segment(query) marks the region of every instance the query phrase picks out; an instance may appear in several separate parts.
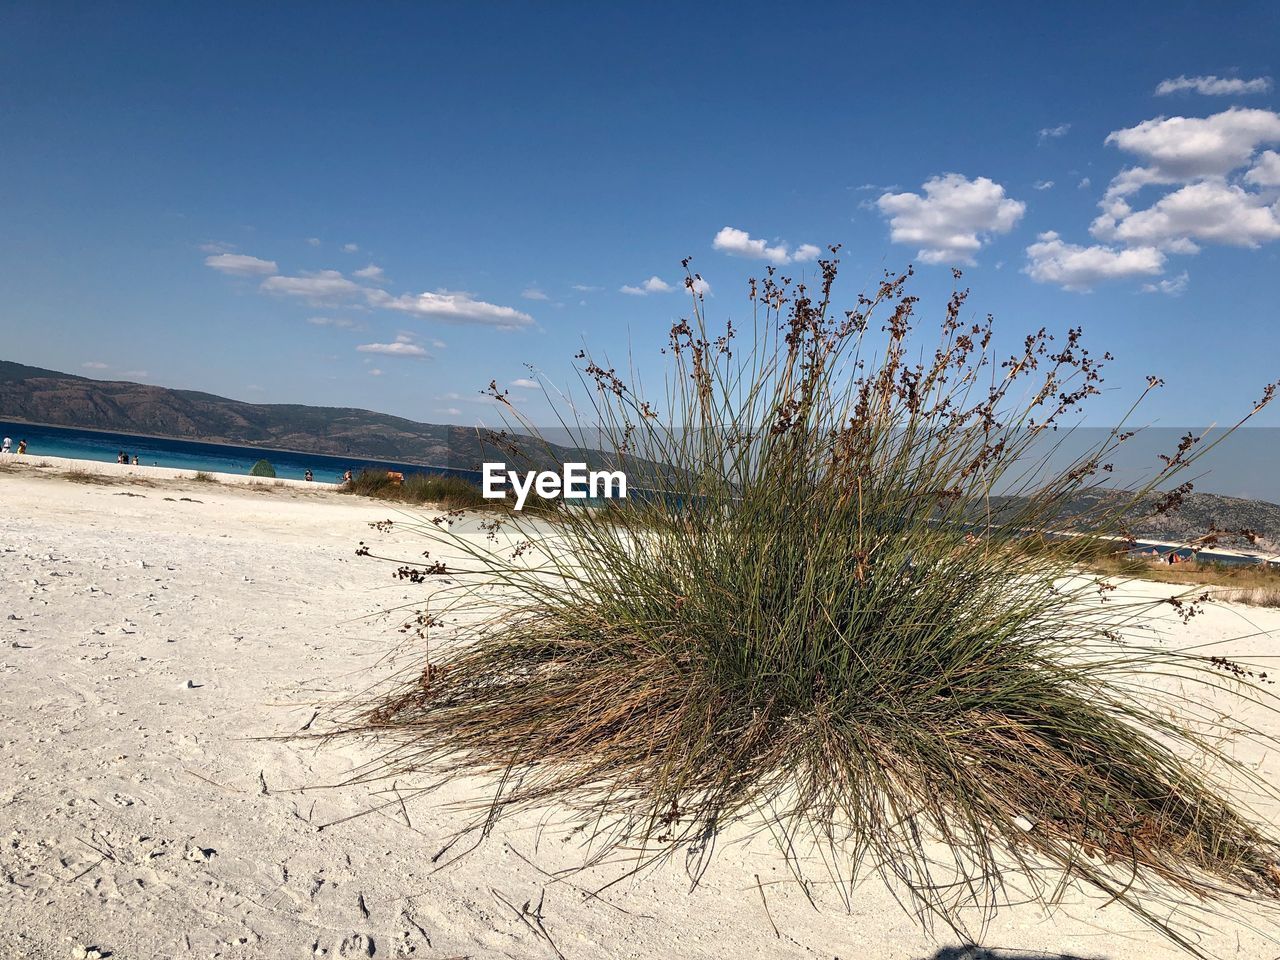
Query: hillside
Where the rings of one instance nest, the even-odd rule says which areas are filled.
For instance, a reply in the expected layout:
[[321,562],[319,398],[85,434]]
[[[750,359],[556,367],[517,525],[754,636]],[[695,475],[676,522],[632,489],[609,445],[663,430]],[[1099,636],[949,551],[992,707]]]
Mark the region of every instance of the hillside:
[[[491,446],[483,445],[477,429],[415,421],[363,409],[292,404],[255,404],[195,391],[173,389],[124,381],[103,381],[0,360],[0,418],[43,424],[192,440],[240,444],[391,461],[474,469],[485,459],[507,459]],[[564,459],[598,460],[558,446],[554,451]]]

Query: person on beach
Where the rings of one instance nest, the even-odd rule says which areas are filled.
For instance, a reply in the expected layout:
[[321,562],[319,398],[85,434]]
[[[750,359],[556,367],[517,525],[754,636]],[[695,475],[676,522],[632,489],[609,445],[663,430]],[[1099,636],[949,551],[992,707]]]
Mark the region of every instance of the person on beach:
[[118,451],[117,458],[117,464],[125,464],[127,461],[125,452],[121,450],[122,451]]
[[313,474],[311,470],[307,469],[304,474],[304,480],[308,482],[313,481]]
[[132,465],[140,465],[139,455],[135,454],[132,459]]
[[346,470],[343,475],[341,483],[349,485],[353,482],[353,475],[351,470]]
[[0,453],[5,454],[10,454],[12,441],[11,438],[7,436],[3,438],[3,443],[0,447]]
[[17,453],[20,455],[25,455],[27,448],[27,442],[25,439],[21,439],[18,444]]

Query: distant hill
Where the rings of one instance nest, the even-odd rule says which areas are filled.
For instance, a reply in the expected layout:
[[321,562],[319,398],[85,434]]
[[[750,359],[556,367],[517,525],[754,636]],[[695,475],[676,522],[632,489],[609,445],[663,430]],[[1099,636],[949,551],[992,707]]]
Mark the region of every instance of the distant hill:
[[[299,404],[255,404],[195,391],[173,389],[125,381],[104,381],[0,360],[0,418],[33,423],[211,442],[221,442],[351,457],[478,470],[482,461],[510,459],[485,442],[476,428],[418,422],[358,408],[312,406]],[[599,461],[599,455],[556,446],[554,460]]]
[[[1134,511],[1129,522],[1130,533],[1140,539],[1175,542],[1186,542],[1213,530],[1251,530],[1259,536],[1255,546],[1240,538],[1224,539],[1223,545],[1245,550],[1257,550],[1268,553],[1280,553],[1280,505],[1260,500],[1252,500],[1205,493],[1188,494],[1177,509],[1164,514],[1155,513],[1153,508],[1156,498],[1152,497],[1145,508]],[[1114,496],[1115,492],[1099,488],[1081,492],[1068,507],[1070,513],[1087,513]]]

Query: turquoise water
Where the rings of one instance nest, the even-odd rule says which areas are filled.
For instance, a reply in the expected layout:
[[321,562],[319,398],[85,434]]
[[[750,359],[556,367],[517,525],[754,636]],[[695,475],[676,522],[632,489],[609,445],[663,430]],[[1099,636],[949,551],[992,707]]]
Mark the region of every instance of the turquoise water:
[[409,473],[427,472],[460,476],[479,483],[480,473],[429,465],[375,460],[358,456],[342,457],[242,446],[217,444],[57,427],[25,425],[0,421],[0,435],[10,437],[15,451],[19,440],[26,439],[28,456],[63,457],[114,463],[122,450],[131,458],[136,454],[141,464],[199,471],[246,474],[259,459],[269,460],[279,478],[302,479],[309,468],[317,481],[338,482],[346,470],[358,471],[365,468],[389,469]]

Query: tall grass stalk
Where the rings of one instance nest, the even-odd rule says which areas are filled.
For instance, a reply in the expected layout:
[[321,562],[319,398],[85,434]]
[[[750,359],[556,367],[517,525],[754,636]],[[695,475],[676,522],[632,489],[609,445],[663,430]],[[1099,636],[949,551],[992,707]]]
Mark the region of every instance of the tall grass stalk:
[[[916,334],[907,274],[889,277],[846,312],[831,303],[838,262],[830,258],[815,290],[770,275],[751,287],[752,327],[710,331],[691,275],[692,316],[671,328],[665,393],[647,398],[640,381],[581,354],[589,401],[563,423],[606,451],[648,493],[589,509],[556,509],[553,522],[512,515],[489,541],[449,531],[439,516],[422,527],[465,561],[420,570],[450,578],[420,619],[430,645],[349,727],[387,745],[364,778],[463,772],[493,777],[491,818],[522,807],[558,805],[581,819],[597,856],[624,853],[641,866],[680,853],[701,869],[726,827],[767,829],[798,877],[820,864],[847,894],[861,869],[880,872],[921,912],[969,935],[967,907],[994,908],[1009,881],[1050,901],[1068,880],[1102,892],[1194,953],[1200,949],[1170,907],[1235,899],[1271,902],[1280,890],[1276,837],[1234,797],[1271,788],[1233,758],[1183,701],[1159,692],[1170,676],[1270,707],[1271,693],[1221,669],[1204,647],[1186,653],[1142,645],[1133,623],[1164,601],[1125,602],[1078,568],[1101,549],[1094,536],[1122,533],[1127,507],[1156,498],[1169,510],[1186,489],[1176,481],[1215,440],[1189,435],[1130,497],[1082,518],[1063,516],[1072,495],[1106,477],[1108,457],[1129,436],[1123,426],[1064,469],[1048,473],[1053,431],[1098,392],[1102,367],[1074,329],[1058,340],[1041,329],[1006,356],[997,355],[990,320],[967,321],[964,290],[952,296],[936,343]],[[1184,596],[1171,609],[1190,617],[1196,609]]]

